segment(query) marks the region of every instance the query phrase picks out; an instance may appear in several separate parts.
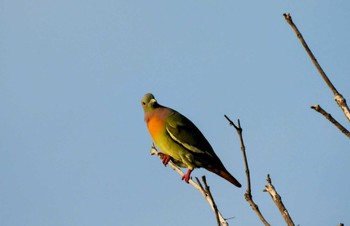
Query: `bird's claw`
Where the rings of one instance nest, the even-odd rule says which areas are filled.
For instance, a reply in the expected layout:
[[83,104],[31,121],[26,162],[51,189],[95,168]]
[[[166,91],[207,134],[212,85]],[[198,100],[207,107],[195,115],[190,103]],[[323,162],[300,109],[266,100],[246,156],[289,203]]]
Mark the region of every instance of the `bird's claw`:
[[164,165],[165,166],[168,164],[171,159],[171,156],[163,153],[161,153],[162,162]]
[[189,183],[189,181],[191,178],[191,174],[192,170],[190,169],[188,169],[187,173],[182,176],[182,180],[183,180],[187,183]]

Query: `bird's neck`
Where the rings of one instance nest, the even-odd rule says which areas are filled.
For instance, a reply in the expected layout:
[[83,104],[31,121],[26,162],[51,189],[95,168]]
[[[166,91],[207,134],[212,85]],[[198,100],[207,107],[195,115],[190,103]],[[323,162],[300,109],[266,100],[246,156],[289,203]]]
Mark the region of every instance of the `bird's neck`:
[[164,107],[160,105],[158,105],[158,106],[150,111],[146,112],[145,111],[144,118],[145,122],[148,122],[152,117],[156,115],[158,117],[156,118],[161,118],[165,117],[167,112],[165,107]]

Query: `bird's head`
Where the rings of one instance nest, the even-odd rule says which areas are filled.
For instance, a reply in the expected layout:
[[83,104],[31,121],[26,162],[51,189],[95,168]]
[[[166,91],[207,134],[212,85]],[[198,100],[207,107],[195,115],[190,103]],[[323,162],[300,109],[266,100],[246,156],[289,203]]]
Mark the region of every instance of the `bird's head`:
[[154,109],[158,106],[159,106],[156,99],[155,98],[153,94],[149,93],[148,93],[144,95],[141,101],[141,104],[143,108],[145,113],[148,112],[152,111]]

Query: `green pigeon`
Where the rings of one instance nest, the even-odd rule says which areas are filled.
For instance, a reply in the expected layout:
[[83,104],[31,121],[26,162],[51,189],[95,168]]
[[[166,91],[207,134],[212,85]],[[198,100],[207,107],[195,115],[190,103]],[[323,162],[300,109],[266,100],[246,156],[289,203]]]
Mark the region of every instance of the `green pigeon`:
[[151,93],[148,93],[143,96],[141,103],[144,111],[144,118],[153,141],[163,154],[162,162],[165,166],[171,160],[175,165],[188,169],[187,173],[181,179],[188,183],[192,171],[196,168],[204,168],[218,175],[227,180],[237,187],[241,187],[241,185],[226,169],[207,140],[198,128],[187,118],[178,112],[170,108],[160,105]]

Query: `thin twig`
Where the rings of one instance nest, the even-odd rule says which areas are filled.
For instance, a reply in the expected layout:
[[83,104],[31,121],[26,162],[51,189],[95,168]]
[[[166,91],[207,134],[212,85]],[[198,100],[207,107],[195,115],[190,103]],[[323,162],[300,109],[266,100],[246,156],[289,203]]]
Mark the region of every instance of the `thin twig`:
[[238,134],[240,141],[241,145],[241,149],[243,156],[246,169],[247,188],[247,193],[251,194],[251,188],[250,177],[250,173],[247,158],[245,150],[245,147],[242,134],[243,130],[241,127],[239,118],[238,121],[238,126],[236,126],[230,118],[226,115],[223,116],[229,121],[229,124],[235,128]]
[[289,13],[285,13],[283,14],[287,22],[292,28],[296,34],[298,38],[302,44],[309,56],[324,80],[335,96],[336,94],[337,96],[338,92],[325,73],[322,68],[319,64],[317,60],[308,46],[302,35],[294,23],[290,14]]
[[334,95],[334,99],[338,105],[342,110],[346,118],[350,121],[350,111],[345,99],[337,90],[328,77],[322,68],[319,64],[314,55],[308,46],[302,35],[295,24],[294,23],[290,14],[289,13],[285,13],[283,14],[287,22],[292,28],[300,41],[311,59],[313,63],[328,86],[333,93]]
[[240,120],[238,118],[238,126],[234,124],[232,120],[226,115],[223,116],[229,121],[229,124],[235,128],[240,140],[241,145],[241,149],[243,156],[244,161],[246,170],[247,188],[247,190],[244,196],[246,200],[250,205],[255,213],[258,215],[259,219],[263,222],[265,226],[270,226],[270,225],[263,216],[259,209],[258,205],[254,202],[252,197],[251,188],[250,174],[247,157],[246,154],[245,147],[242,134],[243,130],[240,124]]
[[[214,199],[211,193],[210,188],[207,183],[206,181],[206,177],[204,176],[202,176],[202,180],[204,184],[205,188],[205,190],[210,199],[214,202],[213,203],[214,212],[216,216],[216,218],[218,225],[219,226],[221,225],[219,213],[216,203],[215,204]],[[198,183],[200,183],[198,179],[199,178],[196,178]]]
[[[209,186],[206,184],[206,180],[204,183],[207,188],[208,186],[208,191],[204,188],[197,178],[196,179],[198,183],[198,184],[191,179],[189,180],[189,184],[190,184],[201,193],[203,197],[204,197],[211,207],[211,208],[215,214],[217,219],[219,219],[218,221],[218,225],[221,226],[228,226],[228,223],[219,211],[209,190]],[[185,174],[183,171],[172,162],[171,161],[166,165],[168,165],[174,170],[182,176]],[[159,157],[161,160],[163,157],[163,153],[159,152],[158,151],[154,145],[155,144],[152,144],[151,153],[151,155],[155,155]]]
[[294,223],[289,214],[282,201],[281,197],[277,192],[272,184],[272,183],[271,179],[269,175],[267,175],[267,180],[268,184],[265,187],[264,192],[268,192],[276,205],[280,211],[284,219],[288,226],[294,226]]
[[350,138],[350,132],[344,127],[335,119],[319,105],[314,105],[310,107],[321,114],[332,123],[343,133],[349,138]]

